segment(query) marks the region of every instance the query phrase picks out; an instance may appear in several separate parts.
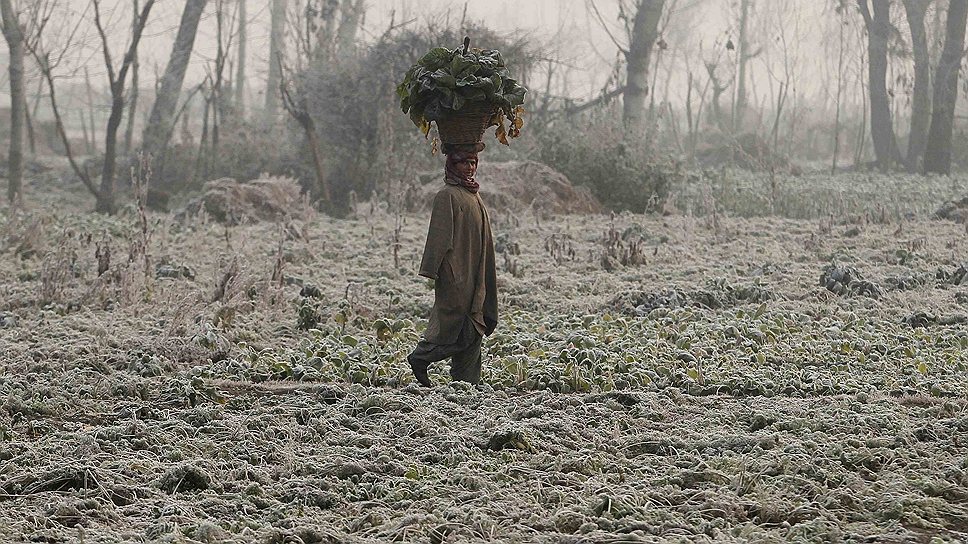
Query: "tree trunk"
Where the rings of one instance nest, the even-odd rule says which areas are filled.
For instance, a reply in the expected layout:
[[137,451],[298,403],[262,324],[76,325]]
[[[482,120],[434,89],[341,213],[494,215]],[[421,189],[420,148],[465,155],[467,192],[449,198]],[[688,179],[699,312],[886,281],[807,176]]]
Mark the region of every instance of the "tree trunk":
[[265,97],[265,108],[267,118],[271,120],[277,112],[280,101],[279,90],[282,79],[281,63],[284,50],[284,27],[286,12],[286,0],[272,0],[270,45],[269,52],[269,67]]
[[[337,44],[336,35],[339,33],[336,20],[342,0],[322,0],[319,4],[314,23],[315,28],[312,32],[308,27],[301,48],[297,48],[297,64],[300,68],[304,60],[316,65],[321,69],[325,70],[335,57]],[[349,5],[343,4],[344,9]],[[342,15],[346,15],[346,9]]]
[[355,40],[365,8],[363,0],[342,0],[341,11],[341,19],[339,27],[337,31],[337,38],[336,43],[338,52],[342,53],[350,51],[354,44]]
[[326,181],[322,157],[321,145],[315,129],[315,124],[307,114],[308,121],[304,123],[299,123],[302,125],[308,141],[312,155],[317,180],[316,189],[316,197],[321,199],[327,203],[331,203],[331,197],[328,185]]
[[721,84],[716,74],[717,65],[708,61],[705,65],[713,93],[711,100],[711,108],[712,122],[724,135],[729,132],[726,120],[721,107],[721,97],[729,86]]
[[183,11],[176,39],[164,74],[142,138],[142,146],[145,152],[158,160],[163,154],[168,143],[168,137],[172,132],[175,112],[197,32],[200,19],[208,0],[188,0]]
[[688,155],[691,159],[695,159],[695,153],[693,123],[692,93],[694,84],[693,81],[693,75],[690,70],[687,74],[687,90],[685,106],[685,112],[687,127],[687,145]]
[[[208,138],[208,121],[211,104],[210,94],[203,97],[204,101],[204,105],[202,121],[202,127],[195,165],[193,180],[198,181],[202,175],[202,167],[206,154],[206,146]],[[207,176],[207,172],[204,174]]]
[[748,29],[749,11],[751,0],[741,0],[740,9],[739,35],[738,68],[736,96],[734,110],[733,129],[735,133],[743,128],[743,121],[745,112],[748,102],[746,89],[747,69],[748,62],[752,57],[749,51],[750,46],[749,42]]
[[633,25],[629,49],[625,56],[627,61],[627,80],[623,106],[623,121],[628,129],[637,129],[641,127],[644,121],[646,112],[646,98],[649,86],[648,73],[652,48],[657,38],[658,26],[663,9],[665,0],[639,0]]
[[88,105],[88,115],[90,131],[90,136],[91,148],[90,153],[94,155],[97,151],[96,138],[95,107],[94,95],[87,66],[85,66],[84,71],[86,92]]
[[131,89],[129,95],[129,101],[124,139],[124,154],[130,156],[133,139],[133,132],[139,97],[139,64],[136,59],[132,67],[132,78]]
[[0,15],[2,19],[3,34],[9,49],[9,81],[11,98],[10,119],[10,136],[8,162],[8,180],[7,197],[11,205],[17,205],[22,197],[22,188],[24,167],[23,163],[24,135],[26,107],[24,61],[24,39],[21,27],[10,0],[0,0]]
[[930,42],[930,52],[932,69],[936,68],[940,55],[942,37],[944,25],[942,15],[943,9],[941,4],[941,0],[938,0],[933,11],[933,26]]
[[94,155],[94,145],[91,141],[87,122],[83,111],[78,110],[77,112],[82,132],[83,139],[85,146],[85,150],[88,155]]
[[857,80],[861,98],[861,117],[857,132],[857,138],[855,143],[854,164],[855,169],[860,169],[866,151],[867,135],[866,129],[868,124],[867,115],[869,110],[868,103],[869,93],[865,87],[863,78],[858,77]]
[[845,29],[843,15],[838,19],[839,35],[837,87],[835,102],[835,113],[832,161],[831,170],[831,175],[836,174],[840,149],[840,128],[842,105],[845,49],[844,45]]
[[914,79],[911,121],[908,150],[905,161],[907,170],[913,173],[921,170],[921,162],[927,142],[927,136],[930,124],[931,107],[930,86],[930,57],[925,26],[925,20],[926,12],[931,0],[904,0],[904,5],[912,39],[912,46],[914,61]]
[[25,108],[25,119],[28,138],[28,144],[31,157],[36,157],[36,136],[32,119],[30,108]]
[[968,0],[951,0],[948,11],[944,45],[935,75],[934,86],[933,109],[924,160],[925,173],[950,174],[953,122],[958,90],[958,76],[964,55],[965,34],[968,21]]
[[212,90],[212,145],[209,163],[211,165],[218,153],[220,134],[220,120],[227,105],[222,95],[222,86],[227,54],[223,43],[224,19],[224,4],[221,0],[216,2],[216,31],[217,49],[215,63],[214,83]]
[[104,162],[102,171],[101,182],[97,197],[96,212],[111,214],[115,211],[114,192],[115,166],[117,154],[117,133],[124,112],[123,81],[119,81],[111,87],[112,100],[111,109],[105,133],[105,139]]
[[869,81],[871,136],[873,141],[877,165],[883,171],[888,170],[896,161],[899,155],[892,122],[889,97],[886,84],[888,63],[887,59],[888,45],[891,30],[890,11],[890,0],[871,0],[873,4],[873,16],[868,6],[868,0],[858,0],[868,33],[868,52],[869,58],[868,69]]
[[120,69],[115,73],[108,49],[109,45],[105,30],[101,23],[98,3],[94,3],[96,25],[101,36],[104,56],[110,82],[111,108],[105,133],[105,144],[101,183],[97,193],[96,212],[113,214],[115,210],[114,193],[115,168],[117,155],[117,135],[124,113],[124,92],[127,75],[136,54],[148,16],[156,0],[147,0],[138,17],[138,21],[133,30],[129,46],[124,55]]
[[240,115],[244,116],[245,106],[245,86],[247,27],[246,0],[239,0],[238,46],[238,52],[234,102],[236,109]]
[[316,176],[316,186],[312,192],[313,197],[328,204],[332,204],[330,189],[326,179],[320,142],[315,127],[315,122],[307,110],[305,95],[295,99],[285,86],[280,86],[280,96],[282,105],[290,115],[304,130],[312,155]]
[[[129,96],[130,94],[127,116],[127,120],[124,138],[124,155],[130,155],[133,138],[134,125],[137,109],[139,94],[139,71],[140,65],[138,53],[136,51],[132,64],[132,81]],[[139,9],[139,4],[138,0],[134,0],[132,31],[136,29]]]

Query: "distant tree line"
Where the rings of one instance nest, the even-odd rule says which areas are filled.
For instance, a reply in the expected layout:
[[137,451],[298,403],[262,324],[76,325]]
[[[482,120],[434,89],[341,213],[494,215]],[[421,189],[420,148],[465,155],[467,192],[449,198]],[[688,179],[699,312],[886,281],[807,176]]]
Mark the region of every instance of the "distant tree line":
[[[731,158],[778,156],[802,140],[811,149],[826,137],[832,172],[844,150],[853,149],[855,166],[862,166],[866,142],[871,142],[876,169],[948,174],[958,151],[953,144],[968,17],[968,0],[824,0],[821,25],[829,53],[822,102],[833,104],[833,114],[817,121],[825,130],[797,131],[811,115],[801,89],[802,59],[798,4],[787,0],[584,0],[589,16],[601,26],[619,53],[599,94],[582,102],[557,91],[568,84],[569,49],[559,35],[546,40],[497,33],[462,16],[458,23],[428,14],[423,20],[391,21],[384,30],[363,39],[360,32],[369,5],[362,0],[272,0],[264,101],[246,104],[248,26],[250,15],[245,0],[185,0],[165,70],[157,77],[154,102],[147,108],[138,101],[143,78],[137,50],[156,11],[151,0],[86,0],[84,9],[67,9],[67,0],[0,0],[0,28],[9,51],[10,116],[7,199],[15,206],[22,200],[25,149],[33,149],[34,131],[27,99],[28,60],[37,68],[53,118],[54,128],[72,171],[95,198],[97,212],[112,213],[117,209],[116,172],[128,168],[139,151],[153,158],[156,191],[176,192],[215,176],[251,176],[268,170],[298,176],[310,197],[332,211],[344,209],[349,201],[382,191],[388,179],[400,180],[433,163],[393,103],[393,86],[414,60],[431,46],[454,46],[468,33],[478,44],[503,49],[530,90],[527,137],[514,150],[494,150],[496,158],[534,157],[549,162],[579,182],[597,185],[600,197],[639,209],[649,206],[681,172],[682,163],[701,162],[704,150],[727,141]],[[78,67],[69,61],[84,35],[92,35],[110,98],[104,127],[96,130],[94,115],[80,117],[86,140],[104,139],[97,160],[83,160],[96,146],[74,146],[57,89]],[[206,61],[204,81],[185,86],[199,28],[214,28],[217,54]],[[712,44],[690,34],[696,15],[714,6],[731,14]],[[139,106],[149,113],[140,138],[134,134],[134,118]],[[755,67],[770,74],[765,84],[752,78]],[[130,14],[130,23],[119,24],[118,9]],[[859,91],[849,92],[852,73]],[[84,65],[89,101],[92,86]],[[197,141],[188,127],[201,127]]]

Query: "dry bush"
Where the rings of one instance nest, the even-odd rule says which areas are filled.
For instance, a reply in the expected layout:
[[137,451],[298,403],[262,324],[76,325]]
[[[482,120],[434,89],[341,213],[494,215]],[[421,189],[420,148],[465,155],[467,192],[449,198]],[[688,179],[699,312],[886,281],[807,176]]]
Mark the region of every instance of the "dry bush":
[[15,256],[22,259],[28,259],[39,253],[44,246],[45,228],[48,222],[48,218],[33,214],[11,210],[8,214],[8,219],[0,229],[0,252],[12,251]]
[[[267,172],[280,175],[288,175],[302,178],[300,151],[293,138],[284,128],[268,129],[261,119],[249,121],[232,116],[224,119],[220,128],[219,147],[214,151],[208,146],[202,151],[195,141],[191,140],[170,144],[163,157],[154,160],[153,187],[171,194],[199,190],[204,182],[215,178],[254,179]],[[311,175],[311,169],[305,172]]]
[[189,203],[183,215],[194,215],[202,211],[215,220],[228,225],[234,225],[284,219],[296,214],[307,214],[308,202],[301,195],[300,186],[295,179],[283,177],[264,177],[243,184],[231,178],[223,178],[207,182],[203,187],[203,194]]
[[82,275],[78,260],[78,256],[80,249],[80,242],[73,232],[65,230],[61,233],[51,249],[44,255],[40,273],[39,297],[42,304],[47,304],[63,302],[67,292],[74,280]]

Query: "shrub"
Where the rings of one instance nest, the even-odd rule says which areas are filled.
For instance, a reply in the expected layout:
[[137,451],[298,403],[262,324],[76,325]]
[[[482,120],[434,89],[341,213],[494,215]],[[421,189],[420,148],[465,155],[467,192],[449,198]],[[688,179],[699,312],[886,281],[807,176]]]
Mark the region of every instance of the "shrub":
[[641,212],[652,210],[666,199],[670,189],[681,176],[679,163],[672,154],[659,152],[650,139],[627,137],[617,108],[609,108],[551,124],[543,129],[538,136],[537,152],[539,160],[565,174],[574,184],[586,186],[608,209]]
[[205,181],[228,177],[242,181],[257,179],[263,172],[307,179],[301,169],[300,150],[283,128],[268,131],[259,119],[250,121],[227,115],[220,127],[218,148],[213,152],[210,141],[201,152],[197,142],[191,140],[172,143],[167,149],[164,158],[154,160],[152,184],[171,193],[200,190]]

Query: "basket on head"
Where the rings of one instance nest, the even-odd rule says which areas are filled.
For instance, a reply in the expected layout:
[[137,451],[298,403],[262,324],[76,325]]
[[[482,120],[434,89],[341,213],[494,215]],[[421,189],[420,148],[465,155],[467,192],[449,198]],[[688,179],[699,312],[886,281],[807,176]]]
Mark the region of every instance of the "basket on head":
[[436,120],[439,134],[442,142],[449,144],[476,144],[481,142],[485,131],[491,124],[491,120],[497,109],[495,105],[478,102],[469,104],[463,109],[450,113]]

